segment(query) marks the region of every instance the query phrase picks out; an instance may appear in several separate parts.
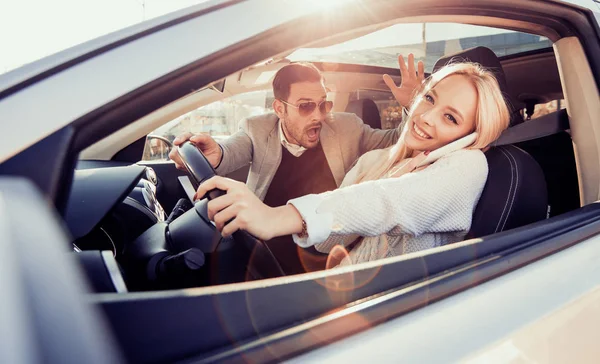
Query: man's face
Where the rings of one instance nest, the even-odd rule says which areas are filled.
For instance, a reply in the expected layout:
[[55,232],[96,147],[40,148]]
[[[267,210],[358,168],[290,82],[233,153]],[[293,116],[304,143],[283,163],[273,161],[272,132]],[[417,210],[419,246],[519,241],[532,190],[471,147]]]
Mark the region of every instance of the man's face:
[[[312,112],[307,115],[303,115],[300,109],[294,106],[286,105],[278,100],[274,101],[274,109],[281,120],[283,129],[289,142],[308,148],[313,148],[318,145],[320,138],[320,133],[322,125],[327,115],[321,111],[317,106]],[[290,94],[286,102],[292,105],[299,105],[306,102],[313,102],[317,105],[326,100],[327,95],[326,90],[322,82],[301,82],[290,85]]]

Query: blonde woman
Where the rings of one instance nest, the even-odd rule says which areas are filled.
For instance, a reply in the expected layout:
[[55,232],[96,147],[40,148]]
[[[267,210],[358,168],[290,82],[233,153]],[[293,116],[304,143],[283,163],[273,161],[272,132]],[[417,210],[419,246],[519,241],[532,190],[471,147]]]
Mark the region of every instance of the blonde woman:
[[260,239],[268,240],[274,237],[292,234],[296,244],[305,248],[311,246],[322,252],[328,252],[336,245],[347,246],[352,243],[352,249],[343,264],[364,262],[435,247],[462,240],[470,228],[472,215],[486,181],[488,170],[487,162],[482,150],[499,137],[509,122],[509,112],[494,75],[477,64],[459,63],[445,67],[433,74],[416,97],[409,113],[409,119],[397,143],[391,148],[372,151],[362,156],[349,172],[338,190],[292,199],[287,205],[273,208],[266,206],[241,183],[221,177],[214,177],[198,187],[197,198],[216,187],[228,193],[208,203],[209,216],[225,237],[239,229],[244,229]]

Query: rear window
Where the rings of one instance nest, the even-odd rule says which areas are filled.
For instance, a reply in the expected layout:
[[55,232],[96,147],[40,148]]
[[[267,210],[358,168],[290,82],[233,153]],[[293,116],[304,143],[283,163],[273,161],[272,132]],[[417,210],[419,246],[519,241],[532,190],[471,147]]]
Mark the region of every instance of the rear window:
[[553,43],[548,39],[542,36],[508,30],[472,25],[448,23],[415,23],[407,24],[403,23],[388,27],[349,41],[322,48],[303,48],[299,49],[287,57],[292,61],[330,62],[398,68],[397,56],[413,53],[416,59],[424,61],[426,72],[431,72],[435,63],[440,57],[478,46],[484,46],[493,50],[498,57],[551,47]]

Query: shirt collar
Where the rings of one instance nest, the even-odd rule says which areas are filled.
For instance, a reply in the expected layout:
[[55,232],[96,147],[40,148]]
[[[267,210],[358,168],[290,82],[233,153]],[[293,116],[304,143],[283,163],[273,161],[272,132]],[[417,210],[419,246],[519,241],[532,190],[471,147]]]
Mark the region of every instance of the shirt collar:
[[305,147],[298,145],[290,143],[285,136],[282,125],[283,122],[280,118],[279,123],[279,135],[280,141],[282,145],[291,154],[296,157],[300,157],[307,149]]

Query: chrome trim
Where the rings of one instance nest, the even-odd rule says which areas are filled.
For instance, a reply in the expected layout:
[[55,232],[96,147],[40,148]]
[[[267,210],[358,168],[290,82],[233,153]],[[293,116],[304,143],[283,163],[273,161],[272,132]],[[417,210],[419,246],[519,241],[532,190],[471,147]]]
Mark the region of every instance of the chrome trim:
[[158,182],[156,173],[155,172],[151,167],[146,166],[146,179],[150,181],[153,185],[154,186],[156,186]]

